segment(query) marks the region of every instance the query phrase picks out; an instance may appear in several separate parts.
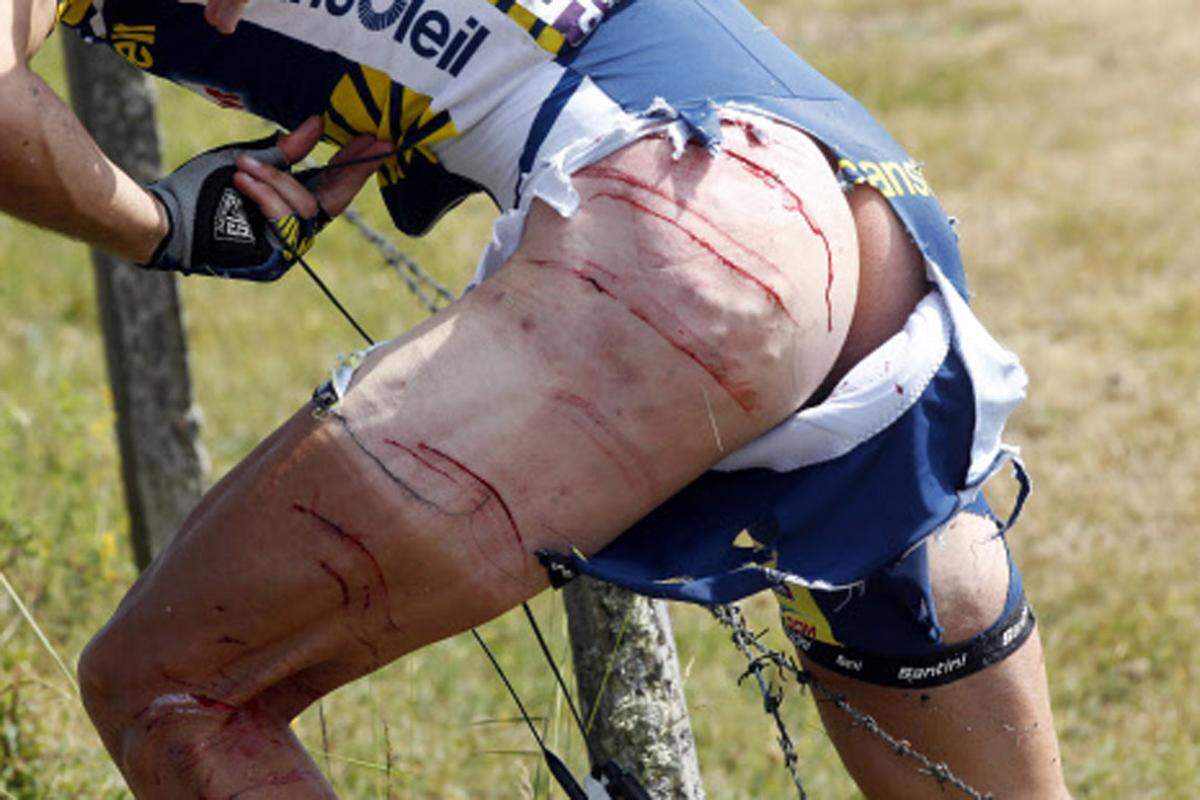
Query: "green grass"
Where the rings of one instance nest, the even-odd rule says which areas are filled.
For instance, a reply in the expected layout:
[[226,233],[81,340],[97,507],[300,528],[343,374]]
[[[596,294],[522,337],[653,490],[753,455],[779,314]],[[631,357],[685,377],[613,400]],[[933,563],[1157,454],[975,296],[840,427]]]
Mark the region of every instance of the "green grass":
[[[1200,784],[1200,691],[1197,687],[1200,529],[1200,326],[1200,201],[1188,176],[1200,147],[1200,53],[1194,46],[1194,2],[1163,0],[1134,10],[1114,0],[1084,2],[815,0],[803,6],[775,0],[756,5],[769,24],[865,101],[919,158],[961,228],[979,313],[1001,340],[1021,353],[1033,380],[1030,397],[1010,429],[1033,468],[1038,489],[1013,540],[1040,614],[1068,779],[1078,797],[1192,798]],[[84,248],[0,217],[0,567],[69,665],[133,579],[90,269]],[[497,681],[471,641],[459,638],[414,654],[324,701],[332,778],[345,797],[443,798],[547,797],[546,781],[528,741]],[[218,476],[302,402],[338,352],[358,347],[354,334],[298,272],[264,288],[195,279],[184,282],[194,379],[205,416],[204,439]],[[0,594],[0,798],[127,797],[64,677],[8,597]],[[788,786],[769,724],[749,687],[735,687],[739,659],[706,614],[680,607],[675,619],[688,696],[710,798],[785,797]],[[400,283],[351,231],[335,224],[312,255],[328,282],[376,337],[392,336],[423,317]],[[261,131],[262,126],[165,86],[160,93],[170,164],[202,148]],[[447,282],[461,287],[487,234],[492,211],[478,200],[457,211],[428,239],[400,244]],[[485,630],[536,712],[551,715],[551,735],[577,764],[583,756],[553,701],[552,686],[518,619],[503,618]],[[785,706],[813,797],[855,797],[806,700]],[[555,596],[536,603],[558,652],[565,652],[565,625]],[[38,69],[61,88],[60,55],[55,45],[39,56]],[[320,750],[323,735],[314,709],[296,725],[303,739]],[[383,228],[384,216],[368,190],[359,205]],[[749,604],[757,622],[770,620],[771,604],[761,597]]]

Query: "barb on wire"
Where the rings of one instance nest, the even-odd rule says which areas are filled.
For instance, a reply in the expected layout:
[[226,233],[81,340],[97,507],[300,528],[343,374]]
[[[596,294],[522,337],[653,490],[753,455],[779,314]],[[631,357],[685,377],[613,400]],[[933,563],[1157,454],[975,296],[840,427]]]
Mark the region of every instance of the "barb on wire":
[[[772,717],[776,727],[778,743],[783,754],[785,765],[791,776],[800,800],[805,800],[808,796],[798,769],[798,756],[780,712],[783,696],[782,688],[773,691],[765,674],[767,664],[776,664],[775,659],[762,651],[766,648],[760,642],[761,635],[755,636],[748,629],[738,606],[732,604],[709,607],[711,612],[717,620],[730,629],[733,643],[748,661],[748,668],[739,678],[739,683],[751,673],[755,678],[763,698],[765,712]],[[781,678],[788,673],[783,670],[778,670]]]
[[739,680],[753,674],[763,695],[765,710],[774,718],[779,734],[779,743],[801,799],[807,797],[797,771],[797,756],[779,711],[783,691],[772,692],[763,671],[772,666],[781,678],[790,676],[801,686],[806,686],[818,699],[830,703],[851,718],[852,723],[879,739],[898,756],[911,759],[920,764],[919,772],[928,776],[942,786],[952,787],[973,800],[992,800],[992,795],[976,789],[955,774],[946,763],[935,761],[914,748],[908,741],[897,738],[881,727],[873,717],[853,707],[844,696],[823,685],[809,672],[801,668],[790,656],[770,648],[762,642],[763,633],[755,634],[750,631],[738,606],[731,604],[710,607],[710,611],[722,625],[730,629],[733,642],[748,660],[749,667]]

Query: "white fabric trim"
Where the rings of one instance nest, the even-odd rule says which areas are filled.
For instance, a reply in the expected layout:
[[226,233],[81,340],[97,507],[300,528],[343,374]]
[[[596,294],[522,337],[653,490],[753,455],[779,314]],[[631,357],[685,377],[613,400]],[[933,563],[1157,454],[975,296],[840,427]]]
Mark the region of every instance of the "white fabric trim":
[[1001,437],[1008,416],[1025,398],[1028,379],[1016,355],[999,345],[982,325],[936,263],[927,260],[926,276],[937,285],[946,301],[953,324],[953,344],[971,378],[975,401],[975,429],[967,478],[967,485],[979,485],[987,478],[1003,448]]
[[[838,458],[888,427],[916,403],[953,347],[962,360],[972,383],[975,402],[975,426],[966,486],[977,487],[996,470],[1003,454],[1011,451],[1000,440],[1007,417],[1024,398],[1027,378],[1016,356],[995,342],[936,263],[926,260],[926,275],[936,288],[919,302],[902,330],[854,366],[822,404],[800,410],[767,433],[734,452],[714,467],[719,472],[761,467],[784,472]],[[533,198],[544,201],[566,218],[575,213],[580,202],[570,175],[649,133],[663,130],[687,138],[686,126],[667,105],[655,106],[639,117],[621,111],[587,78],[543,146],[537,165],[526,178],[520,204],[495,221],[491,242],[482,255],[471,287],[498,269],[518,248]],[[585,137],[600,114],[609,114],[611,123],[604,135]],[[736,112],[753,118],[755,110],[738,105]]]
[[852,368],[823,403],[813,407],[802,409],[773,429],[740,449],[714,467],[719,472],[762,467],[778,471],[788,471],[840,457],[888,427],[914,405],[931,381],[945,358],[950,346],[951,320],[941,293],[934,290],[920,301],[901,330]]

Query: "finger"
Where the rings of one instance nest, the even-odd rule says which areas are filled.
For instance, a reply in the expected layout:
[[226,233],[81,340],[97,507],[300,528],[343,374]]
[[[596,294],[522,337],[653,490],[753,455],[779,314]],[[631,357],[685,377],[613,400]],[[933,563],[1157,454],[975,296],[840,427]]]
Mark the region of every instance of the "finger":
[[230,34],[234,32],[249,0],[209,0],[205,10],[205,19],[219,31],[225,34]]
[[370,159],[375,156],[379,156],[379,160],[368,160],[324,173],[320,186],[320,201],[323,208],[332,216],[337,216],[347,207],[365,183],[381,166],[385,157],[393,153],[394,147],[392,143],[364,137],[353,141],[340,151],[332,160],[331,164],[358,159]]
[[277,146],[290,164],[294,164],[306,157],[320,141],[323,131],[323,121],[320,116],[314,115],[306,120],[293,131],[279,138]]
[[260,161],[247,153],[243,153],[238,159],[239,174],[247,174],[254,179],[271,187],[274,191],[290,208],[307,219],[317,214],[317,201],[313,194],[292,176]]
[[281,219],[294,211],[271,186],[245,173],[240,172],[234,175],[234,184],[237,189],[257,204],[266,218],[273,221]]
[[366,135],[361,135],[353,139],[339,150],[325,167],[317,168],[315,172],[315,177],[305,181],[305,185],[322,201],[325,189],[330,185],[330,181],[339,170],[337,165],[349,160],[355,160],[370,147],[374,139]]

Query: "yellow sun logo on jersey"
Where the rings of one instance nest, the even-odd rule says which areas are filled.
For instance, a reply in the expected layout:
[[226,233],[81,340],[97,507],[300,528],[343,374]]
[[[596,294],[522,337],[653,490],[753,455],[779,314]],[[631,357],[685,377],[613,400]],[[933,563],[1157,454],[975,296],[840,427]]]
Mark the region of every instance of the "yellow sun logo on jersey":
[[411,164],[415,156],[422,156],[429,162],[438,162],[430,146],[457,136],[458,132],[448,111],[433,112],[431,97],[394,82],[383,72],[364,66],[356,66],[343,76],[333,91],[325,116],[325,134],[341,145],[358,135],[367,133],[381,140],[393,141],[399,153],[382,164],[380,178],[385,184],[398,182],[404,177],[406,165]]

